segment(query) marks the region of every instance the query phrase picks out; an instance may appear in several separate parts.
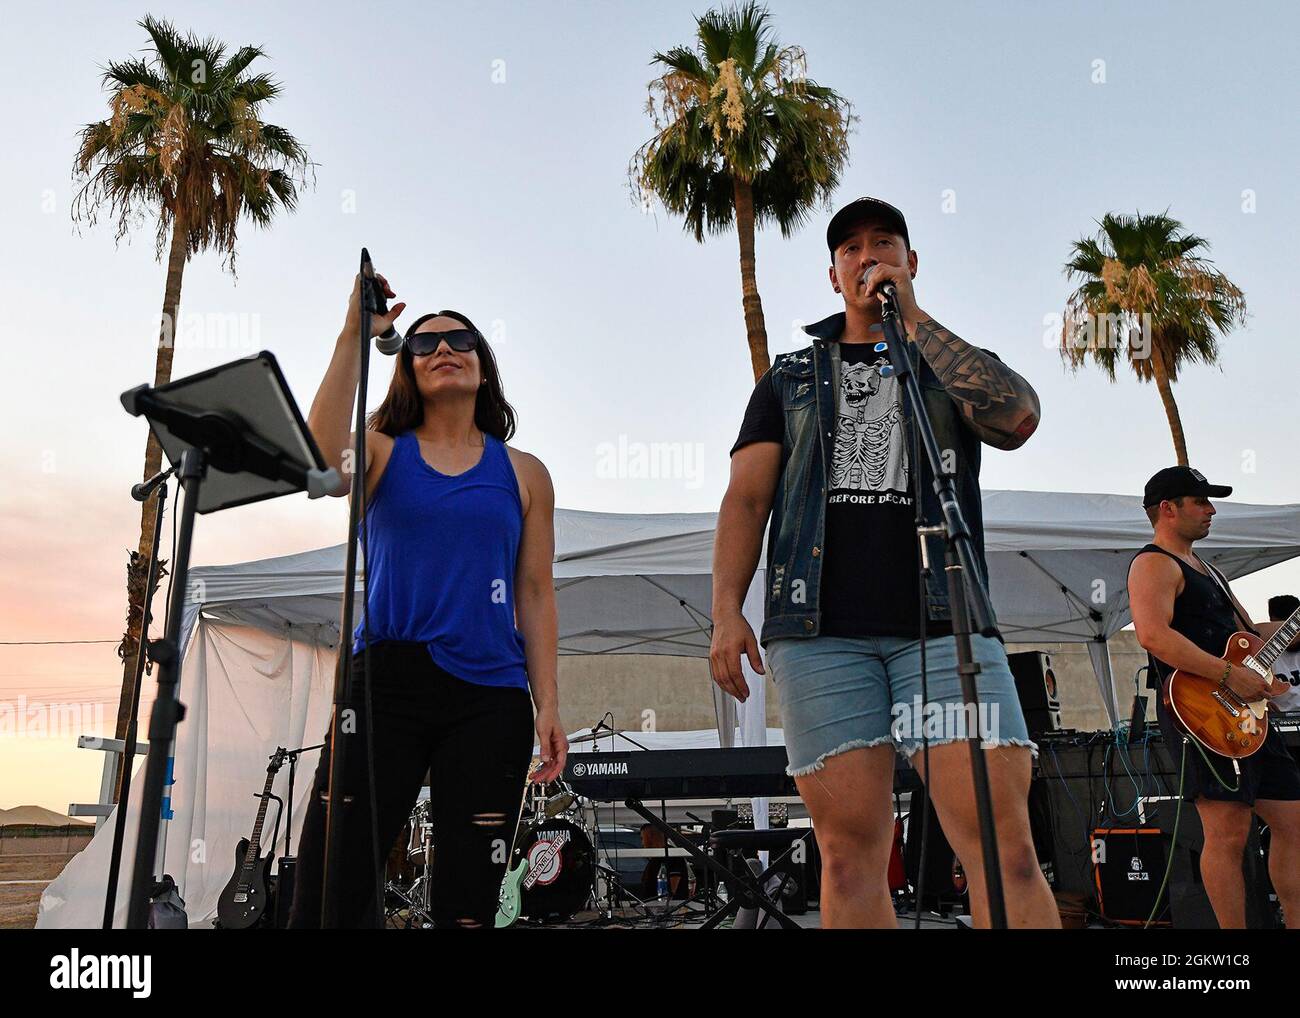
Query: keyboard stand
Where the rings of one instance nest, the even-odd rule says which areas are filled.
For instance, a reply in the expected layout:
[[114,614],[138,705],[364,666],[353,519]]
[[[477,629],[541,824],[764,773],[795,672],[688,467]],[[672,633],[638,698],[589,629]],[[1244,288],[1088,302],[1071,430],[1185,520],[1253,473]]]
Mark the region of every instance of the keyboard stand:
[[[751,872],[737,873],[721,863],[687,839],[647,808],[639,799],[627,798],[624,805],[663,834],[667,841],[687,851],[691,857],[713,872],[730,887],[740,886],[744,896],[751,899],[755,905],[786,929],[800,929],[797,923],[784,913],[776,902],[766,895],[760,883],[755,881]],[[739,895],[732,895],[731,902],[716,914],[717,922],[744,903]],[[709,921],[704,928],[713,928],[717,923]]]

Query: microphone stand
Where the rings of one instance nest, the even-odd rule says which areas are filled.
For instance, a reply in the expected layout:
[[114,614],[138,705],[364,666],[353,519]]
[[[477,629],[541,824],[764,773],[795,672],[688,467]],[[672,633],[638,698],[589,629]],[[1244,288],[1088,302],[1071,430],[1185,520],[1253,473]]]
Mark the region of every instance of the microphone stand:
[[974,782],[983,864],[991,928],[1006,928],[1005,903],[986,762],[980,747],[979,705],[975,679],[981,667],[974,662],[971,640],[972,630],[988,637],[997,635],[991,601],[978,576],[971,534],[958,502],[952,473],[944,468],[942,455],[913,368],[893,286],[888,284],[881,288],[882,322],[893,372],[902,385],[912,412],[911,416],[927,458],[943,518],[942,526],[918,527],[923,567],[929,569],[925,538],[931,534],[942,534],[946,540],[945,566],[962,692],[968,718],[975,718],[974,731],[967,736]]
[[300,748],[286,752],[286,759],[289,765],[287,798],[286,803],[286,841],[282,857],[288,858],[292,857],[291,845],[292,831],[292,811],[293,793],[298,757],[304,753],[324,748],[324,743]]
[[129,720],[118,772],[118,794],[102,925],[102,929],[112,929],[119,881],[119,871],[130,798],[130,789],[138,728],[138,716],[149,629],[152,619],[152,596],[158,580],[160,543],[168,489],[165,482],[176,472],[176,466],[159,472],[147,481],[132,487],[132,495],[142,501],[157,490],[154,524],[154,535],[147,571],[140,636],[136,654]]
[[[168,756],[179,724],[185,716],[186,709],[176,696],[181,667],[180,652],[181,622],[187,587],[192,538],[200,487],[208,472],[211,456],[205,446],[193,445],[183,453],[179,467],[180,484],[185,493],[179,524],[179,533],[172,566],[171,588],[164,636],[149,647],[149,658],[159,665],[158,688],[151,714],[149,730],[150,747],[146,759],[142,790],[140,815],[127,916],[127,929],[145,929],[148,921],[155,878],[153,868],[157,848],[164,788],[168,777]],[[235,427],[219,415],[206,415],[198,421],[236,433]]]
[[[343,794],[347,735],[340,730],[343,716],[352,709],[352,646],[357,540],[366,473],[366,414],[372,315],[386,310],[386,304],[374,278],[373,268],[367,249],[361,252],[360,283],[359,375],[356,404],[354,449],[341,627],[335,677],[334,705],[329,736],[330,765],[328,786],[325,798],[326,805],[321,928],[336,928],[339,923],[339,911],[334,892],[340,885],[341,877],[344,809],[352,804],[352,796]],[[367,712],[367,725],[373,723]]]

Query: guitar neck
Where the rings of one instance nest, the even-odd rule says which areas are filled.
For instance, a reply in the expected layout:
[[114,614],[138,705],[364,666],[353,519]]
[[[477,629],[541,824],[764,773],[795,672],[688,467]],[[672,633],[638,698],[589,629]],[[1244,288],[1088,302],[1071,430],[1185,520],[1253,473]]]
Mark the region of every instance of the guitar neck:
[[1260,652],[1255,655],[1255,660],[1266,668],[1271,668],[1273,662],[1291,643],[1300,632],[1300,609],[1297,609],[1278,629],[1265,643]]
[[253,829],[245,859],[247,865],[251,865],[256,859],[260,851],[260,838],[267,809],[275,772],[272,771],[268,773],[255,823]]

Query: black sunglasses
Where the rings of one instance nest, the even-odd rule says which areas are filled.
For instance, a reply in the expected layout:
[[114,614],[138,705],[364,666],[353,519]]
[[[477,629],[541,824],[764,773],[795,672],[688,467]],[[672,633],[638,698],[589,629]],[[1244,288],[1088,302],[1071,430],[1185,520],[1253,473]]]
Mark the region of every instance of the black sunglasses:
[[463,328],[443,331],[428,331],[415,333],[405,338],[405,345],[414,356],[424,356],[434,353],[444,340],[453,351],[464,353],[476,349],[479,341],[478,333],[472,329]]

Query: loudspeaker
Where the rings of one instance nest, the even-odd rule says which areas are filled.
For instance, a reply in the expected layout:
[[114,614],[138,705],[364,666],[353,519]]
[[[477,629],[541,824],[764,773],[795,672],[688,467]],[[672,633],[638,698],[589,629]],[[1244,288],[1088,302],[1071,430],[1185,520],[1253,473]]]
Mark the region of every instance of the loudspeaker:
[[1052,669],[1050,656],[1046,652],[1026,651],[1008,655],[1008,662],[1016,684],[1017,693],[1031,738],[1047,732],[1059,731],[1061,727],[1060,705],[1057,693],[1056,677]]
[[[920,872],[920,848],[923,808],[929,811],[929,842],[926,853],[925,897],[928,904],[959,899],[966,893],[967,881],[965,871],[943,832],[936,813],[923,788],[913,793],[908,816],[903,852],[903,865],[908,883],[915,889]],[[1028,803],[1031,836],[1038,864],[1052,890],[1059,889],[1056,851],[1049,788],[1046,781],[1038,778],[1031,782]]]
[[1168,892],[1161,894],[1158,907],[1156,895],[1161,889],[1167,862],[1164,833],[1157,827],[1139,828],[1098,828],[1091,833],[1092,859],[1100,912],[1107,920],[1124,925],[1142,925],[1154,914],[1152,925],[1171,925]]
[[1030,823],[1031,836],[1038,864],[1050,888],[1054,891],[1060,889],[1050,797],[1051,793],[1046,781],[1040,777],[1031,781],[1027,805]]
[[903,854],[903,861],[908,883],[915,892],[921,872],[921,845],[923,821],[927,814],[929,822],[925,861],[924,901],[919,903],[920,907],[938,909],[942,903],[959,901],[967,891],[965,873],[944,833],[932,804],[923,789],[912,794],[907,820]]
[[294,891],[294,883],[296,863],[296,857],[282,857],[279,861],[276,879],[274,918],[274,929],[287,929]]
[[[1197,811],[1192,804],[1185,803],[1181,813],[1170,878],[1169,903],[1173,927],[1177,929],[1217,929],[1218,923],[1204,886],[1201,870],[1201,857],[1204,847],[1204,834]],[[1279,922],[1270,896],[1266,854],[1263,850],[1259,821],[1254,821],[1248,836],[1242,867],[1245,893],[1246,926],[1251,929],[1278,928]],[[1171,807],[1160,811],[1159,824],[1167,842],[1171,833],[1175,810]]]

